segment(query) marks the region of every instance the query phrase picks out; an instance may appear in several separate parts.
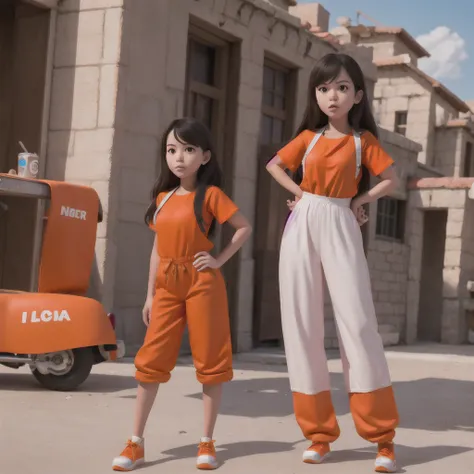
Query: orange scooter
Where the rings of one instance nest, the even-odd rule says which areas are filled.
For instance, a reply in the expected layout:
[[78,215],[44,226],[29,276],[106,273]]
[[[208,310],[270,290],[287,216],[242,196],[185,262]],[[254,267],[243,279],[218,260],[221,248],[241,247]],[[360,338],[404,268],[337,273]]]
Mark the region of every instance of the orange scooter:
[[28,364],[35,378],[45,387],[52,390],[69,391],[75,389],[87,379],[94,364],[123,357],[125,352],[124,342],[116,339],[114,316],[106,312],[98,301],[85,296],[88,289],[95,252],[97,225],[102,219],[102,212],[98,195],[92,188],[64,182],[22,178],[6,174],[0,174],[0,224],[8,222],[5,217],[9,212],[9,203],[15,198],[37,200],[37,230],[32,253],[31,276],[28,289],[4,288],[0,280],[0,364],[15,369]]

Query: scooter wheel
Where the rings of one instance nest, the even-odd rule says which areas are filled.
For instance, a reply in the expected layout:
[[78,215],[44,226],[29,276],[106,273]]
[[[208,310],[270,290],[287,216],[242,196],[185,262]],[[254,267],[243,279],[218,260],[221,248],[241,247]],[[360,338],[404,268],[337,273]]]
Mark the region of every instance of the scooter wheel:
[[71,367],[67,373],[60,375],[56,375],[52,373],[46,374],[42,374],[36,369],[32,367],[32,373],[39,383],[49,390],[60,391],[71,391],[75,389],[79,386],[86,380],[90,373],[94,362],[94,358],[92,350],[89,348],[72,349],[73,360]]

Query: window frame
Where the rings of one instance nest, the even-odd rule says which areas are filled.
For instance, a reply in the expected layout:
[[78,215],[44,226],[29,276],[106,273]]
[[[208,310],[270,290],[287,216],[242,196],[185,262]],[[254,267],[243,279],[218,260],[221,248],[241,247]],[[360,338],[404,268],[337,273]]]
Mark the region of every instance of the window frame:
[[[408,111],[406,110],[395,111],[394,127],[394,131],[399,134],[403,136],[406,136],[407,131],[408,117]],[[405,120],[403,124],[399,120],[399,118],[404,116]]]
[[[376,239],[402,243],[404,239],[405,230],[406,208],[406,201],[404,200],[389,196],[385,196],[377,200],[377,204],[375,228],[375,235]],[[395,216],[393,213],[391,207],[392,202],[394,206]],[[394,226],[394,232],[391,231],[391,226]]]
[[[219,133],[220,127],[226,123],[227,107],[227,102],[230,85],[228,79],[231,56],[231,44],[216,35],[197,25],[190,23],[188,33],[186,75],[184,110],[186,116],[195,116],[192,112],[193,100],[192,101],[193,94],[197,94],[209,98],[213,101],[211,112],[211,125],[210,130],[215,142],[216,149],[216,153],[222,169],[224,170],[224,159],[225,133]],[[215,50],[214,78],[214,85],[206,84],[192,79],[190,69],[193,41],[212,48]]]
[[[293,122],[295,106],[296,82],[296,70],[284,65],[270,57],[266,56],[264,60],[262,71],[262,90],[261,113],[261,124],[264,116],[283,121],[283,125],[282,129],[283,141],[291,136],[293,129]],[[284,108],[280,109],[273,106],[268,105],[264,103],[265,91],[266,91],[264,83],[265,68],[269,68],[282,73],[286,76],[285,92],[283,96],[285,101]],[[269,146],[279,142],[274,142],[272,136],[272,141],[268,143],[262,142],[262,128],[259,139],[261,146]],[[270,90],[274,93],[275,89]]]
[[470,140],[465,142],[464,152],[463,173],[463,177],[474,177],[473,154],[473,144]]

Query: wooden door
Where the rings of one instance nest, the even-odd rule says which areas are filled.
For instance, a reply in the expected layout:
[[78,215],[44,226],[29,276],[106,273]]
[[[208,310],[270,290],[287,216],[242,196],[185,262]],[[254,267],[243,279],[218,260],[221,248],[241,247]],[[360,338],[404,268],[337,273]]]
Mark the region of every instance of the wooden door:
[[285,201],[292,196],[272,178],[265,167],[268,160],[269,152],[269,147],[261,147],[258,166],[258,184],[254,251],[255,265],[255,303],[254,308],[255,316],[254,332],[257,344],[265,342],[280,342],[282,337],[280,310],[278,268],[279,264],[279,253],[281,238],[289,211]]
[[261,130],[258,160],[257,197],[256,220],[254,239],[255,276],[254,317],[254,341],[256,345],[269,342],[278,343],[282,340],[280,309],[278,272],[280,243],[285,223],[290,212],[285,201],[292,196],[274,180],[265,168],[267,163],[292,135],[292,119],[295,72],[271,60],[266,60],[264,67]]

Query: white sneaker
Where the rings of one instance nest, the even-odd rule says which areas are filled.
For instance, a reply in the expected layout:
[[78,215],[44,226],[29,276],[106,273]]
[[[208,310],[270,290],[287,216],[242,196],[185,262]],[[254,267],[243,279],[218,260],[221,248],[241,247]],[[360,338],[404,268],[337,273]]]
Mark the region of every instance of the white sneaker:
[[395,458],[394,447],[394,443],[380,443],[378,446],[378,452],[375,463],[375,472],[384,473],[393,473],[397,472],[397,468]]
[[199,446],[197,459],[196,463],[196,467],[201,470],[212,470],[217,469],[218,465],[215,448],[213,440],[201,440]]
[[133,470],[144,463],[144,442],[138,443],[128,440],[125,448],[119,457],[114,458],[112,465],[112,469],[115,471],[127,472]]
[[304,451],[303,456],[303,462],[313,464],[319,464],[323,462],[330,454],[330,448],[329,443],[318,442],[312,444],[308,449]]

